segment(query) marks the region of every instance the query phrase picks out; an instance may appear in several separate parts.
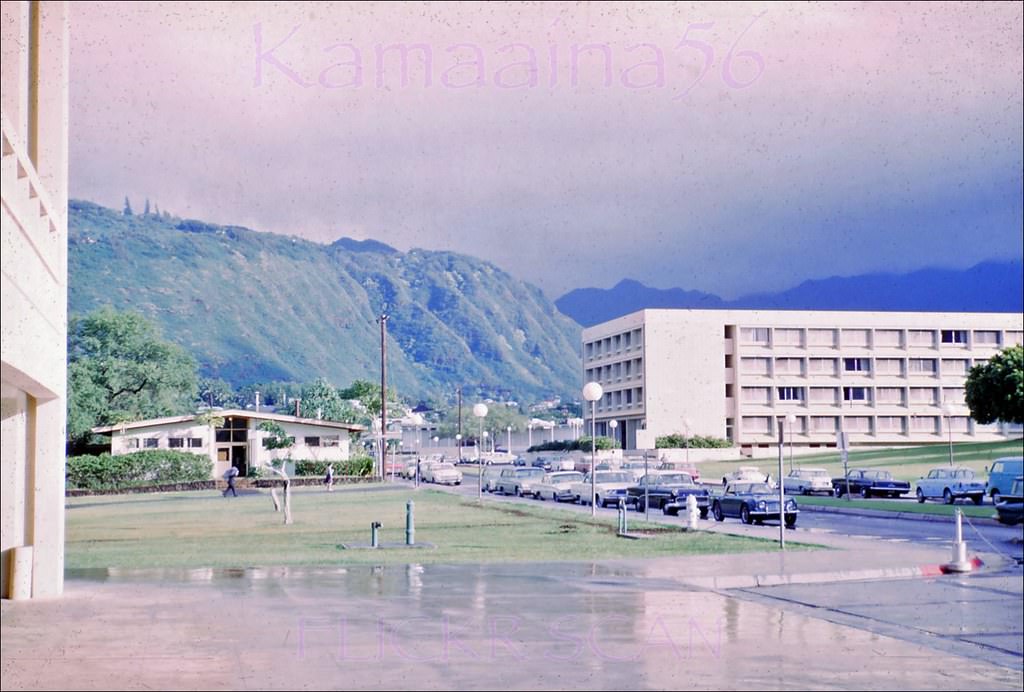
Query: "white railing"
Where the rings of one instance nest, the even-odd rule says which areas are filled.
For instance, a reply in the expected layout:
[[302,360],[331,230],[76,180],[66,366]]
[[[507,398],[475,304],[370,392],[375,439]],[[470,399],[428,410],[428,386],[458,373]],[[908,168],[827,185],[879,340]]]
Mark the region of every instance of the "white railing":
[[3,205],[24,231],[27,240],[34,248],[55,280],[62,285],[66,283],[66,209],[56,207],[42,183],[17,132],[4,114],[0,114],[2,122],[2,201]]

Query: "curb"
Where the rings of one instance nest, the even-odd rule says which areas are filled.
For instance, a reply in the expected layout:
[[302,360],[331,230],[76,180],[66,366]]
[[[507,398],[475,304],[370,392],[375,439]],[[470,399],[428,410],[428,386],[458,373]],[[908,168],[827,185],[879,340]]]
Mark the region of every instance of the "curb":
[[[955,516],[949,516],[911,512],[857,508],[850,508],[816,505],[799,505],[800,511],[818,512],[882,518],[891,518],[932,522],[955,523]],[[994,518],[964,516],[965,520],[975,524],[997,526],[1003,526]]]
[[[715,577],[699,577],[683,580],[688,585],[715,590],[742,589],[801,584],[812,584],[885,579],[927,578],[954,573],[948,565],[931,564],[912,567],[902,567],[795,574],[740,575]],[[984,566],[985,562],[975,555],[970,561],[973,570],[977,570]]]

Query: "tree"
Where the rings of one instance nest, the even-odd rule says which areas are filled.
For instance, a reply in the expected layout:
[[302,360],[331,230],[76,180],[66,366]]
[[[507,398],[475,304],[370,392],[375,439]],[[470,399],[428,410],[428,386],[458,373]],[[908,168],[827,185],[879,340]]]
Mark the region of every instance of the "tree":
[[301,412],[303,416],[312,418],[317,417],[327,420],[347,422],[353,422],[357,418],[356,413],[335,387],[323,378],[319,378],[302,390]]
[[1024,423],[1024,346],[1016,345],[1004,349],[996,354],[986,363],[972,367],[966,381],[966,401],[973,419],[982,424],[986,424],[1001,421],[1019,424]]
[[197,367],[193,358],[180,347],[161,338],[154,325],[137,313],[124,313],[105,308],[83,317],[71,318],[68,331],[68,437],[73,446],[86,442],[93,427],[152,417],[184,414],[190,412],[198,391]]
[[133,212],[131,206],[128,196],[126,196],[124,203],[123,216],[132,216]]
[[201,378],[198,383],[198,388],[199,396],[198,403],[202,405],[219,407],[234,406],[237,402],[236,395],[229,382],[219,378]]
[[145,202],[143,215],[145,216],[149,216],[151,212],[150,207],[150,202],[148,198],[146,198]]

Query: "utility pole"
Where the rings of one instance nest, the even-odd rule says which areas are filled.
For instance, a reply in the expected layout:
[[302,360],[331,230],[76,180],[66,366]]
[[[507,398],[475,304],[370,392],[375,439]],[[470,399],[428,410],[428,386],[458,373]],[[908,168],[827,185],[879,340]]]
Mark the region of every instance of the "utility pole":
[[[462,387],[458,385],[457,389],[458,411],[458,430],[457,430],[460,440],[462,439]],[[462,462],[461,455],[461,443],[460,441],[459,449],[459,457],[458,462]]]
[[381,422],[380,455],[380,474],[381,480],[384,480],[384,473],[386,458],[387,425],[386,412],[386,324],[389,316],[385,312],[379,317],[381,346]]

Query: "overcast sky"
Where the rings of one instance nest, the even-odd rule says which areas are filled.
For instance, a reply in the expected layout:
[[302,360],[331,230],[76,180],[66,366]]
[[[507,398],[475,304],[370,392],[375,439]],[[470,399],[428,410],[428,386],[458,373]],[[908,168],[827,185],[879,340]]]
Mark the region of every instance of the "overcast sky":
[[[789,287],[809,278],[936,266],[965,267],[985,259],[1022,257],[1023,45],[1022,4],[485,4],[333,5],[288,3],[72,3],[71,195],[120,208],[127,193],[137,211],[147,198],[174,214],[330,242],[343,235],[380,240],[399,248],[448,249],[477,256],[541,287],[552,299],[577,286],[610,287],[626,276],[653,286],[704,290],[726,296]],[[403,85],[402,46],[408,63]]]

